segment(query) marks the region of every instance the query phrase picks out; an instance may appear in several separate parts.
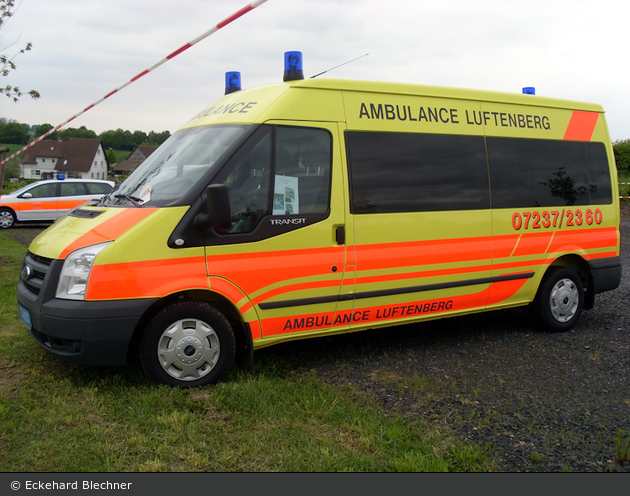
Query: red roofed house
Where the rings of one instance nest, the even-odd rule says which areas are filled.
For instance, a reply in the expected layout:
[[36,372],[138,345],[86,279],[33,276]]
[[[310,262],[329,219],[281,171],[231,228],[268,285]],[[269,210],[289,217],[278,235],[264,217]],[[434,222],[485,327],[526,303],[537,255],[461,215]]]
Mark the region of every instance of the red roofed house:
[[108,169],[109,164],[101,140],[96,138],[92,139],[84,138],[71,138],[66,141],[44,140],[36,143],[24,152],[20,166],[21,179],[51,179],[63,174],[67,178],[98,179],[107,179]]
[[156,150],[158,146],[137,146],[128,157],[115,168],[114,173],[116,175],[123,174],[134,170]]

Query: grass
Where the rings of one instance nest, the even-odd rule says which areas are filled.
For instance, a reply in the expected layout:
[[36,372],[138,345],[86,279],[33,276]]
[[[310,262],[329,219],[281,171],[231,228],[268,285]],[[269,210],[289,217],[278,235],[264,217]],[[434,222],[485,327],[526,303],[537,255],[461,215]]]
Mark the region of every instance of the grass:
[[617,433],[618,438],[617,436],[614,440],[617,447],[617,455],[615,461],[619,463],[630,463],[630,434],[626,433],[625,431],[620,429]]
[[[20,321],[16,306],[15,288],[25,248],[12,240],[5,231],[0,233],[0,471],[5,472],[274,472],[486,472],[494,468],[490,451],[457,438],[449,429],[419,420],[385,415],[370,397],[350,387],[330,385],[310,372],[301,372],[290,359],[258,357],[251,369],[233,371],[226,382],[216,386],[189,390],[175,389],[148,383],[135,367],[107,368],[82,367],[55,359],[39,348]],[[417,378],[413,378],[416,387],[426,386]]]

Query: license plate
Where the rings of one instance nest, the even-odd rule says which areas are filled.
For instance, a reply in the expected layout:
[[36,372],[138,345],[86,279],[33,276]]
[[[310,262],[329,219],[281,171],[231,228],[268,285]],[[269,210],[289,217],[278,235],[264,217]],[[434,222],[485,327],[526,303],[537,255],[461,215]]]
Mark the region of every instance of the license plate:
[[20,317],[23,322],[28,328],[32,328],[32,322],[31,318],[30,311],[25,308],[20,304],[18,304]]

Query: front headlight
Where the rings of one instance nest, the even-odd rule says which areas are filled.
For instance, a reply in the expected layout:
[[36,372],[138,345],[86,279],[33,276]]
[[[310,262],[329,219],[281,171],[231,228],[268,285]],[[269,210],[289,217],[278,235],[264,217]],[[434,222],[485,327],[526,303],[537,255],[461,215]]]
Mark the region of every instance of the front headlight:
[[97,256],[104,248],[108,246],[111,242],[106,242],[77,250],[71,253],[66,259],[62,268],[56,294],[56,298],[76,300],[84,300],[85,298],[88,280],[93,263]]

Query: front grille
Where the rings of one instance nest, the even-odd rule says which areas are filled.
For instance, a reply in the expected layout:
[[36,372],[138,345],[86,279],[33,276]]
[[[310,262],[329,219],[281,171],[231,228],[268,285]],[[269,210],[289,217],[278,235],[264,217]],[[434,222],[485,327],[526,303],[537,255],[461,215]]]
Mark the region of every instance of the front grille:
[[22,270],[20,274],[20,278],[25,287],[32,293],[35,299],[39,295],[44,285],[44,280],[50,269],[52,259],[50,259],[36,255],[28,251],[23,262]]

